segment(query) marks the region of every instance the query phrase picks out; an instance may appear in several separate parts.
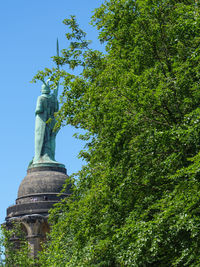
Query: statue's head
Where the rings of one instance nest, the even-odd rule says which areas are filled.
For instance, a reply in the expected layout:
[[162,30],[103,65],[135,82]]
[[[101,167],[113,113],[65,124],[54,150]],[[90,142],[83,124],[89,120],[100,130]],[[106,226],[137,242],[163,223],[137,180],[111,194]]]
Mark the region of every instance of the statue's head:
[[42,94],[49,94],[50,92],[49,79],[45,82],[43,80],[43,84],[41,90]]

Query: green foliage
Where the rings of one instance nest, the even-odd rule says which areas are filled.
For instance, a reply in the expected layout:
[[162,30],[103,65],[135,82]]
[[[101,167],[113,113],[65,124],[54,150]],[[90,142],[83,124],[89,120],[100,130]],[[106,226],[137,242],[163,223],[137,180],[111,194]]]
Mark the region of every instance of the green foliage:
[[1,228],[0,250],[1,261],[0,266],[4,266],[8,267],[13,266],[36,266],[36,264],[37,260],[32,258],[29,253],[31,253],[30,248],[26,239],[25,233],[22,228],[22,224],[15,222],[11,223],[10,221],[9,227],[7,224],[7,226],[3,225]]
[[[100,41],[105,44],[106,54],[91,50],[82,30],[80,30],[74,17],[63,22],[72,30],[66,36],[71,43],[68,49],[63,49],[61,57],[54,57],[54,62],[62,66],[61,70],[53,69],[40,72],[35,76],[35,80],[50,76],[51,81],[56,83],[58,79],[62,79],[63,90],[61,100],[61,109],[57,115],[58,127],[67,124],[86,130],[86,135],[79,138],[87,140],[86,149],[79,154],[88,162],[78,174],[73,186],[73,196],[57,205],[52,211],[50,217],[52,228],[46,248],[40,257],[42,266],[199,266],[200,225],[199,208],[200,185],[199,181],[200,143],[200,92],[199,88],[200,66],[200,22],[198,1],[190,0],[175,1],[171,0],[110,0],[103,3],[94,13],[92,23],[98,28]],[[78,66],[79,75],[67,73],[65,66],[72,70]]]

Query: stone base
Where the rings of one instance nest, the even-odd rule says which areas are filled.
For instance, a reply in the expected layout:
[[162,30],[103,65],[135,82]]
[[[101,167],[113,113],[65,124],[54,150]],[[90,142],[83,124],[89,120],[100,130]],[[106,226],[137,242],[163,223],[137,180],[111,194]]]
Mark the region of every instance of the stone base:
[[[66,180],[68,177],[64,165],[57,163],[59,164],[40,164],[36,166],[31,166],[28,168],[26,177],[22,181],[19,187],[18,193],[18,197],[15,205],[8,207],[7,211],[6,224],[7,228],[12,227],[12,222],[19,222],[22,229],[25,233],[30,246],[32,256],[35,257],[40,249],[41,251],[41,242],[45,242],[46,234],[49,230],[48,217],[49,208],[50,209],[63,198],[64,198],[70,195],[70,186],[64,191],[60,193]],[[12,241],[16,243],[20,241],[18,239]]]
[[61,199],[70,195],[70,185],[66,190],[61,193],[61,190],[63,190],[63,186],[65,182],[68,177],[66,173],[66,169],[62,166],[62,167],[57,165],[51,166],[45,166],[41,165],[37,167],[28,168],[27,172],[27,176],[23,179],[19,187],[18,192],[18,197],[16,200],[16,205],[10,206],[7,210],[7,215],[6,219],[13,217],[20,216],[35,214],[47,215],[49,209],[53,207],[53,205],[61,200]]

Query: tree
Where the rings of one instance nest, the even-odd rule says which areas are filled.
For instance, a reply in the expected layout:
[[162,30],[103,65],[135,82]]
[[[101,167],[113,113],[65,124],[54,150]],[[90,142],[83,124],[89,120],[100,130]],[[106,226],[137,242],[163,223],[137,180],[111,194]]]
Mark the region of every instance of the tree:
[[29,266],[29,267],[33,266],[37,266],[37,259],[33,259],[33,257],[31,257],[31,252],[30,247],[27,240],[26,239],[25,233],[23,230],[23,226],[21,223],[17,222],[10,222],[9,224],[1,226],[0,248],[0,256],[1,260],[0,262],[0,266]]
[[[200,129],[199,88],[200,64],[200,30],[199,5],[198,1],[190,0],[175,1],[171,0],[109,0],[97,8],[92,21],[99,31],[99,40],[105,44],[106,52],[102,53],[89,48],[89,42],[85,40],[85,33],[80,30],[74,17],[63,22],[72,30],[65,35],[70,42],[69,48],[63,50],[61,56],[54,57],[54,61],[61,66],[60,70],[54,68],[39,72],[33,80],[42,79],[47,76],[56,84],[61,77],[63,81],[62,106],[57,115],[58,127],[67,124],[86,130],[86,134],[78,137],[87,141],[86,149],[79,154],[88,162],[77,175],[77,179],[73,186],[73,196],[57,205],[52,211],[50,217],[52,228],[47,246],[40,257],[41,266],[121,266],[200,266],[199,248],[200,243],[199,194]],[[76,75],[65,71],[66,66],[72,69],[79,67],[80,73]]]

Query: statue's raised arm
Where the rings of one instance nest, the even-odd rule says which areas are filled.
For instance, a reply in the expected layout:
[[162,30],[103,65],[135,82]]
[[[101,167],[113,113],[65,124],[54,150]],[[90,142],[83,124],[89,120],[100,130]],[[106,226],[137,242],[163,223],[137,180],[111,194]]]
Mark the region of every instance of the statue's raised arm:
[[56,98],[57,100],[58,95],[59,83],[58,84],[56,88],[56,89],[53,90],[53,94]]

